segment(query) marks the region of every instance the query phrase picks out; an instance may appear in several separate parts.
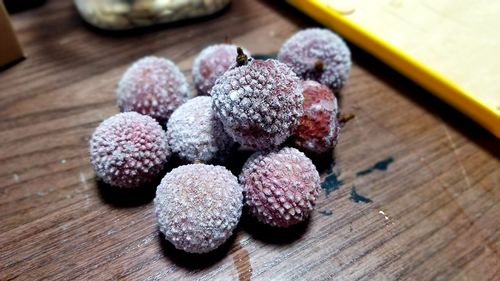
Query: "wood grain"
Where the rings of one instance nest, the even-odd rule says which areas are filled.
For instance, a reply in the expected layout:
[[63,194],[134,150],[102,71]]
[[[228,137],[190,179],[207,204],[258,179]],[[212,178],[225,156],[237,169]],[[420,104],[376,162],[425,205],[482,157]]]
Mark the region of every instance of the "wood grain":
[[[316,24],[278,1],[237,1],[221,16],[128,34],[110,35],[90,29],[80,21],[70,1],[54,1],[39,8],[12,16],[13,25],[28,56],[27,60],[0,73],[0,280],[74,279],[89,280],[333,280],[497,280],[500,275],[500,183],[499,143],[494,137],[456,111],[360,50],[353,48],[354,64],[349,82],[343,93],[342,110],[357,116],[346,124],[335,152],[335,164],[332,171],[340,185],[322,192],[317,208],[308,222],[284,231],[265,227],[245,215],[234,236],[218,250],[208,255],[192,256],[177,251],[159,235],[152,209],[153,188],[146,189],[143,194],[124,193],[98,184],[88,161],[88,138],[99,122],[117,112],[114,90],[117,80],[131,62],[144,55],[156,55],[168,57],[177,63],[189,78],[192,59],[202,47],[228,38],[255,53],[274,53],[295,30]],[[394,160],[385,169],[374,169],[362,176],[358,173],[390,157]],[[353,185],[359,194],[371,199],[372,203],[355,202],[350,199]],[[318,161],[326,177],[330,171],[327,157]]]

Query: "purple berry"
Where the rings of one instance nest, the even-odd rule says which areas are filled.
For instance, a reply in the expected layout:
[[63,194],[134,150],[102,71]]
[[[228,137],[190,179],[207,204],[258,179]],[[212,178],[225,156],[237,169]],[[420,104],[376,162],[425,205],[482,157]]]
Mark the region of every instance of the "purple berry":
[[319,192],[320,184],[320,177],[312,161],[301,152],[294,148],[284,148],[278,151],[273,151],[266,153],[262,152],[258,152],[253,155],[247,160],[239,177],[240,182],[243,186],[245,198],[245,203],[248,207],[251,214],[256,217],[259,221],[272,226],[287,227],[305,220],[310,214],[315,204]]
[[240,218],[242,210],[243,200],[242,188],[237,181],[236,177],[223,167],[201,164],[191,164],[174,169],[163,178],[157,189],[155,201],[156,214],[160,230],[171,243],[178,249],[191,253],[205,253],[213,250],[220,246],[230,237]]
[[[215,44],[207,47],[200,52],[194,61],[192,72],[193,81],[199,95],[209,95],[212,88],[218,78],[228,70],[231,66],[235,64],[235,59],[237,55],[237,46],[230,44]],[[249,54],[246,50],[245,53]]]
[[313,28],[309,28],[298,32],[288,39],[281,48],[278,54],[278,59],[291,67],[295,73],[305,80],[314,80],[330,87],[335,92],[339,92],[347,80],[351,65],[351,56],[350,51],[346,44],[338,35],[327,29]]
[[220,121],[213,114],[211,97],[201,96],[189,100],[175,111],[172,115],[167,124],[167,137],[169,145],[173,153],[177,154],[182,160],[193,163],[199,161],[206,163],[216,161],[224,161],[231,151],[234,144],[233,140],[226,134]]
[[304,113],[300,120],[300,124],[294,133],[293,138],[294,144],[298,147],[307,152],[318,154],[324,153],[335,147],[337,140],[340,128],[337,117],[338,110],[337,101],[332,91],[326,86],[312,80],[302,81],[304,100]]
[[161,123],[166,122],[174,110],[186,101],[189,93],[189,87],[185,77],[179,69],[174,63],[167,59],[157,57],[149,56],[136,61],[124,74],[118,84],[117,92],[118,106],[122,112],[134,111],[155,118]]
[[167,162],[170,154],[167,144],[166,135],[161,126],[151,117],[132,112],[117,114],[105,120],[97,127],[92,136],[90,142],[90,154],[91,162],[97,174],[104,182],[113,186],[128,188],[136,187],[149,182],[159,174]]
[[288,138],[296,127],[303,112],[302,107],[303,100],[302,89],[299,78],[294,74],[292,70],[284,64],[276,60],[248,60],[242,51],[238,57],[238,65],[228,71],[218,79],[212,90],[213,107],[216,115],[223,124],[226,131],[233,139],[241,144],[252,148],[265,149],[278,146]]

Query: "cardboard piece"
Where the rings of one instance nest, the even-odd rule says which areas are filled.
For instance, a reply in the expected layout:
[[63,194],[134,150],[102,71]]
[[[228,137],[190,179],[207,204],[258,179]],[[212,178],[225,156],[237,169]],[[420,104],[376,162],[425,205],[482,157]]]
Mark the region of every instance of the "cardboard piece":
[[0,1],[0,64],[0,69],[24,58],[24,54],[19,43],[9,20],[8,14],[2,1]]

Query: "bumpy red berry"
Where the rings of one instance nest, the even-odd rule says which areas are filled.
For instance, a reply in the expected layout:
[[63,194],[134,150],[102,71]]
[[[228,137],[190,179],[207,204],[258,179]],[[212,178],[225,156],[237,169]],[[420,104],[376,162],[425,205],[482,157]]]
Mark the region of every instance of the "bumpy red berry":
[[172,115],[167,124],[167,138],[172,152],[178,155],[182,160],[193,163],[198,161],[206,163],[211,162],[224,161],[231,151],[234,144],[233,140],[226,134],[220,121],[213,114],[211,97],[201,96],[189,100],[178,108]]
[[313,210],[320,187],[320,180],[318,172],[310,159],[306,157],[303,153],[294,148],[284,148],[278,151],[273,151],[266,153],[262,152],[258,152],[249,158],[245,164],[239,178],[240,182],[243,186],[246,205],[248,206],[250,213],[260,221],[271,226],[286,227],[305,220]]
[[302,106],[303,102],[302,89],[299,78],[294,74],[292,70],[284,64],[276,60],[250,60],[241,52],[237,59],[238,64],[218,79],[212,90],[213,107],[216,115],[223,124],[226,131],[233,139],[241,144],[252,148],[265,149],[278,146],[288,138],[296,127],[303,112]]
[[337,116],[338,110],[337,101],[332,91],[327,87],[315,81],[309,80],[302,82],[304,99],[304,113],[300,120],[300,124],[294,133],[293,138],[294,144],[299,148],[307,152],[318,154],[326,152],[333,148],[336,144],[340,128]]
[[[228,70],[231,66],[235,64],[235,59],[237,55],[237,46],[230,44],[215,44],[207,47],[201,51],[194,61],[192,71],[193,81],[199,95],[209,95],[212,88],[218,78]],[[247,55],[249,51],[244,50]]]
[[168,147],[166,139],[166,135],[162,128],[155,120],[148,116],[141,115],[134,112],[128,112],[115,115],[105,120],[97,127],[90,140],[90,154],[91,162],[96,172],[97,176],[107,183],[113,186],[128,188],[135,187],[149,182],[159,174],[167,162],[170,153]]
[[166,122],[174,110],[186,101],[189,93],[189,87],[186,78],[175,64],[170,60],[163,58],[149,56],[136,61],[124,74],[118,84],[117,92],[118,106],[122,112],[134,111],[155,118],[161,123]]
[[191,253],[203,253],[211,251],[223,244],[231,235],[241,216],[243,201],[242,188],[233,174],[223,167],[201,164],[191,164],[174,169],[163,178],[157,189],[155,201],[155,209],[160,230],[171,243],[178,249]]
[[347,80],[351,65],[351,56],[350,51],[346,44],[338,35],[327,29],[313,28],[309,28],[298,32],[288,39],[281,48],[278,54],[278,59],[288,65],[304,80],[314,80],[330,87],[335,92],[339,92]]

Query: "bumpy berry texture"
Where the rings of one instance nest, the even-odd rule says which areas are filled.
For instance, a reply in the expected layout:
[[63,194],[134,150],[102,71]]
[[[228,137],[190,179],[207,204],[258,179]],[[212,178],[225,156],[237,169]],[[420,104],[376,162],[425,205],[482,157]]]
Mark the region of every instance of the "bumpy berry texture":
[[241,144],[251,148],[264,149],[278,146],[289,137],[298,124],[299,119],[303,112],[302,106],[303,102],[302,89],[299,78],[294,74],[292,70],[284,64],[276,60],[249,60],[247,64],[237,66],[229,70],[218,79],[212,90],[213,107],[216,115],[223,124],[225,129],[233,139]]
[[305,220],[309,215],[313,209],[319,192],[320,184],[320,177],[312,161],[301,152],[294,148],[283,148],[283,149],[266,153],[258,152],[249,158],[245,164],[239,177],[240,182],[244,187],[245,203],[249,208],[250,213],[260,221],[271,226],[287,227]]
[[243,200],[242,188],[233,174],[222,166],[215,166],[203,164],[191,164],[174,169],[163,178],[157,189],[155,201],[155,209],[160,230],[171,243],[178,249],[191,253],[205,253],[213,250],[220,246],[230,237],[240,218],[242,210]]
[[134,111],[155,118],[161,123],[166,122],[174,110],[186,101],[189,93],[189,87],[186,78],[175,64],[167,59],[157,57],[149,56],[136,61],[124,74],[118,84],[117,92],[118,106],[122,112]]
[[128,188],[136,187],[149,182],[159,174],[167,162],[170,154],[166,139],[166,135],[162,127],[151,117],[132,112],[117,114],[105,120],[97,127],[92,136],[90,142],[90,154],[91,162],[97,174],[104,182],[113,186]]
[[[231,66],[235,64],[235,59],[237,55],[237,46],[230,44],[215,44],[207,47],[201,51],[194,61],[192,71],[193,82],[200,96],[201,95],[209,95],[212,88],[218,78],[228,70]],[[244,50],[247,55],[249,51]]]
[[333,148],[336,144],[340,128],[337,117],[338,109],[337,101],[332,91],[326,86],[312,80],[302,81],[304,101],[304,113],[300,120],[299,126],[294,133],[293,138],[294,144],[302,150],[316,154],[324,153]]
[[224,161],[230,152],[234,144],[233,140],[226,134],[220,121],[213,114],[211,97],[201,96],[189,100],[175,111],[172,115],[167,124],[167,137],[169,145],[173,153],[177,154],[183,161],[192,162],[200,161],[206,163],[216,161]]
[[304,80],[314,80],[330,87],[335,92],[339,92],[347,80],[351,66],[351,56],[350,51],[344,41],[336,34],[326,29],[312,28],[300,31],[295,34],[286,41],[278,53],[278,59],[288,65]]

